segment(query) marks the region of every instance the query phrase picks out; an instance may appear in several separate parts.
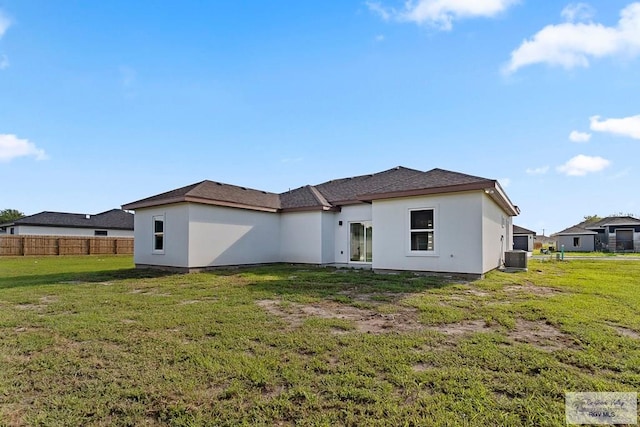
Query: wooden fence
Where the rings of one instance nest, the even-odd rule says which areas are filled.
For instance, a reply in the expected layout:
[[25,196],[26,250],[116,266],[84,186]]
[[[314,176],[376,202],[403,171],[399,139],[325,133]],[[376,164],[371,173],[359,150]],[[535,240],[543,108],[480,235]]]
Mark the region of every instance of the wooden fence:
[[118,254],[133,254],[134,239],[130,237],[92,237],[70,236],[42,236],[21,235],[17,236],[0,236],[0,256],[52,255],[95,255]]

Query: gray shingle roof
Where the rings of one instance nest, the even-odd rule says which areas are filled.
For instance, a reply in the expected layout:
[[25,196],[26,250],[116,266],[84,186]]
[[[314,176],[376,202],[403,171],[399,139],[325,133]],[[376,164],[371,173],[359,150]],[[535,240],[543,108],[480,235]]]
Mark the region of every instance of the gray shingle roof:
[[72,213],[52,212],[46,211],[19,219],[12,222],[13,225],[28,225],[58,227],[88,228],[101,229],[112,229],[133,230],[134,226],[134,215],[119,209],[115,209],[94,215],[89,215]]
[[[496,181],[441,169],[435,169],[425,172],[399,166],[391,169],[376,173],[332,180],[314,186],[308,185],[279,194],[272,193],[209,181],[204,181],[124,205],[123,209],[136,209],[172,203],[194,202],[225,205],[253,209],[274,211],[285,210],[337,209],[341,205],[373,200],[373,198],[400,197],[406,192],[424,192],[429,195],[431,189],[444,189],[444,191],[460,191],[464,185],[474,185],[473,189],[497,187]],[[500,190],[499,195],[491,196],[506,199],[502,205],[514,211],[518,211]]]
[[536,233],[536,232],[514,224],[513,227],[513,234],[533,234],[535,237]]
[[557,235],[580,234],[597,234],[596,230],[613,225],[640,225],[640,219],[628,216],[610,216],[597,221],[584,221],[580,223],[554,234]]
[[269,210],[276,210],[280,208],[280,199],[278,194],[206,180],[197,183],[153,196],[123,206],[124,209],[135,209],[138,207],[148,206],[189,201],[212,202],[222,202],[222,204],[237,205],[241,205],[249,207],[257,207]]

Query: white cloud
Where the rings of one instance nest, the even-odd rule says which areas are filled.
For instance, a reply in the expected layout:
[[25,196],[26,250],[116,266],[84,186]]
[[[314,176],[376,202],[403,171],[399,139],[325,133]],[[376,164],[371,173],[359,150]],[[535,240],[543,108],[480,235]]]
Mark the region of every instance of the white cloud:
[[45,151],[36,147],[33,143],[25,139],[21,139],[12,134],[0,134],[0,162],[7,162],[17,157],[32,156],[36,158],[36,160],[43,160],[47,158]]
[[616,118],[600,120],[600,116],[594,116],[590,117],[590,130],[601,132],[606,132],[618,135],[627,136],[636,139],[640,139],[640,115],[623,118]]
[[385,20],[392,19],[403,22],[412,22],[418,24],[426,24],[441,30],[451,30],[453,21],[461,19],[479,17],[493,17],[503,12],[512,5],[518,2],[517,0],[407,0],[401,10],[385,7],[378,2],[366,2],[369,9]]
[[7,29],[11,26],[11,22],[9,18],[0,10],[0,38],[2,38]]
[[502,187],[505,188],[509,187],[511,183],[511,179],[509,178],[501,178],[497,180],[499,181],[499,182]]
[[526,173],[530,175],[538,175],[545,174],[548,172],[549,168],[549,166],[545,166],[534,168],[528,168],[526,169]]
[[369,9],[371,11],[380,16],[383,20],[387,21],[390,20],[391,16],[391,12],[389,11],[383,6],[378,2],[369,1],[365,3]]
[[[616,27],[608,27],[594,22],[584,23],[565,22],[557,25],[548,25],[537,33],[530,39],[525,41],[515,50],[511,52],[511,58],[509,62],[503,69],[504,74],[510,74],[525,66],[540,63],[563,67],[567,69],[578,67],[588,67],[590,58],[599,58],[607,56],[625,56],[632,57],[640,54],[640,2],[636,2],[626,6],[620,13],[621,17]],[[577,12],[573,13],[563,11],[564,17],[575,19]]]
[[595,12],[593,8],[589,5],[584,3],[573,3],[568,5],[562,10],[561,15],[567,22],[585,21],[590,20],[594,16]]
[[608,160],[598,156],[588,156],[580,154],[572,158],[564,164],[556,168],[558,172],[562,173],[569,176],[583,176],[589,173],[597,172],[602,170],[609,166],[611,162]]
[[381,42],[385,40],[385,36],[381,34],[375,37],[375,41],[380,42]]
[[3,54],[4,55],[0,55],[0,70],[2,70],[8,68],[9,64],[9,61],[7,56]]
[[577,143],[588,142],[591,138],[592,135],[590,133],[575,131],[574,129],[569,135],[569,140],[570,140]]

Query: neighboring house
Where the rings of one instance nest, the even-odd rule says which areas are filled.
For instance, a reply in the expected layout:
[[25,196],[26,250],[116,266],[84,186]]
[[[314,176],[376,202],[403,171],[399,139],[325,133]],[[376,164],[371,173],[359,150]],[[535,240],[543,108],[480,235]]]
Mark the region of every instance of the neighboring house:
[[534,239],[536,235],[535,232],[519,226],[513,224],[513,250],[522,250],[532,252],[534,248]]
[[67,236],[97,236],[120,237],[133,237],[134,214],[118,209],[114,209],[94,215],[53,212],[43,212],[29,216],[26,216],[11,222],[0,224],[0,228],[8,235],[44,235]]
[[502,265],[505,251],[511,249],[512,216],[519,214],[497,181],[439,169],[423,172],[402,167],[398,167],[378,173],[334,180],[313,186],[309,185],[278,194],[210,181],[204,181],[124,205],[122,209],[135,210],[135,264],[140,267],[170,267],[185,271],[210,267],[283,262],[362,267],[384,270],[406,270],[457,273],[479,276]]
[[588,251],[631,252],[640,252],[640,219],[627,216],[621,217],[612,216],[596,221],[585,221],[555,234],[557,251],[564,247],[564,251]]

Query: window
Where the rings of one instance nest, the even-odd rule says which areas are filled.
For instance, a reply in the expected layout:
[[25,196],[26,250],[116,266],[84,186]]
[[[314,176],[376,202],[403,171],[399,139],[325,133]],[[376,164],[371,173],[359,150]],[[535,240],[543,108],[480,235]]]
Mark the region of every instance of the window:
[[153,216],[153,248],[154,252],[160,253],[164,253],[164,216]]
[[434,209],[425,209],[421,210],[410,210],[410,243],[411,251],[434,251],[435,247],[434,240]]
[[15,230],[13,226],[11,229],[10,227],[10,234],[13,235],[15,234]]
[[94,236],[106,236],[108,235],[108,231],[106,230],[95,230],[94,232]]
[[574,237],[573,240],[573,247],[579,247],[580,245],[580,237]]

